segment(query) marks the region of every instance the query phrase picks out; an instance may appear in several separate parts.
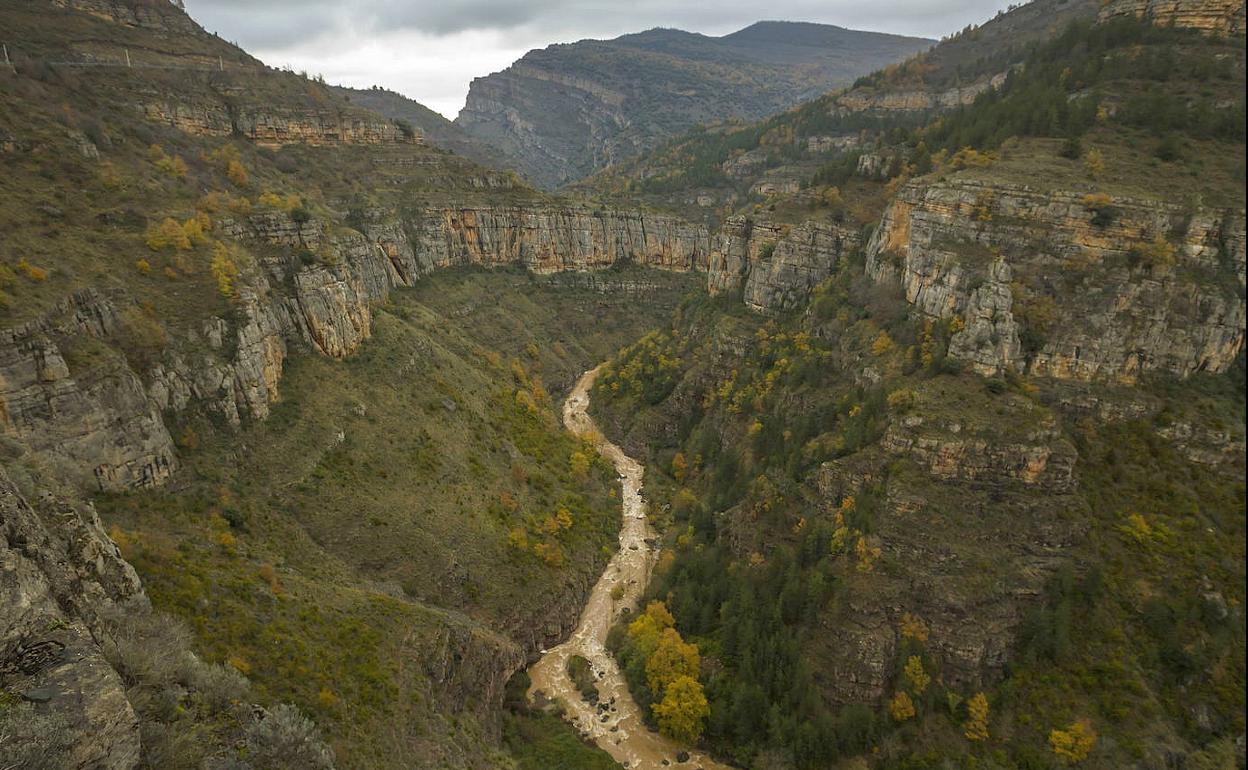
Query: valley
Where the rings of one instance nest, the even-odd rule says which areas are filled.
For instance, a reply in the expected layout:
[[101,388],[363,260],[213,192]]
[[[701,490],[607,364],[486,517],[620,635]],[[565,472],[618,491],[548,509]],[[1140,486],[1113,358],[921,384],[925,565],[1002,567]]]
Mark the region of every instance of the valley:
[[761,22],[720,38],[667,29],[532,50],[507,70],[478,79],[454,123],[393,90],[347,88],[263,63],[166,0],[0,0],[8,66],[0,68],[0,212],[0,768],[214,770],[740,768],[744,770],[1235,770],[1245,763],[1245,21],[1242,1],[1033,0],[933,41],[794,22]]

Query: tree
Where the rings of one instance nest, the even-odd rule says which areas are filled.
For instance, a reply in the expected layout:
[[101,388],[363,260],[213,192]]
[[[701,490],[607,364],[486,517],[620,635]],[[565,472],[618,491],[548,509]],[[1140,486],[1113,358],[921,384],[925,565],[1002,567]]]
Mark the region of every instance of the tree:
[[964,725],[964,736],[971,741],[985,741],[989,736],[988,724],[989,714],[989,703],[984,693],[978,692],[967,703],[968,718]]
[[913,718],[916,714],[916,710],[912,700],[907,693],[903,691],[898,691],[889,703],[889,712],[894,721],[899,722],[903,722]]
[[1094,179],[1099,177],[1105,171],[1105,166],[1103,157],[1099,150],[1093,149],[1088,151],[1084,159],[1085,168],[1089,176]]
[[677,678],[668,685],[662,701],[653,705],[652,710],[662,733],[678,740],[691,743],[696,741],[701,736],[704,720],[710,715],[710,709],[701,684],[690,676],[682,676]]
[[218,242],[214,248],[212,260],[210,265],[212,274],[217,283],[220,293],[227,297],[233,296],[235,288],[235,282],[240,272],[232,259],[227,248],[224,244]]
[[1059,152],[1061,157],[1073,160],[1078,160],[1083,154],[1083,148],[1081,140],[1078,136],[1071,136],[1066,139]]
[[146,234],[146,242],[149,248],[156,252],[170,247],[176,250],[188,250],[192,248],[191,240],[180,223],[174,219],[168,217],[156,225],[149,225]]
[[648,603],[645,611],[645,615],[651,618],[655,623],[659,631],[674,627],[675,623],[675,619],[663,601],[652,601]]
[[1089,721],[1084,718],[1073,723],[1064,730],[1055,729],[1050,732],[1049,741],[1052,749],[1062,763],[1068,765],[1078,764],[1087,758],[1096,744],[1097,736]]
[[908,683],[916,695],[922,695],[925,691],[930,682],[930,676],[925,670],[920,656],[910,656],[907,661],[904,668],[904,673]]
[[677,452],[673,457],[671,465],[672,476],[679,482],[683,482],[687,473],[688,465],[683,453]]
[[672,682],[681,677],[697,678],[700,668],[700,655],[696,645],[684,642],[679,633],[673,628],[667,628],[661,634],[654,652],[647,660],[646,667],[647,684],[652,692],[660,697]]
[[229,180],[236,186],[242,187],[248,185],[249,177],[245,167],[239,160],[233,159],[227,163],[226,174]]

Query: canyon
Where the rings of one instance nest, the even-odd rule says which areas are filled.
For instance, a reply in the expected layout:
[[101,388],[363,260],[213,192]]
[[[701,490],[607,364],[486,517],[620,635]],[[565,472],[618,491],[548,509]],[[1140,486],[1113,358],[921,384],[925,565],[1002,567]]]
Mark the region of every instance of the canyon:
[[[1224,698],[1243,621],[1234,585],[1244,442],[1232,398],[1242,386],[1246,305],[1242,146],[1209,128],[1184,139],[1176,155],[1128,120],[1135,95],[1102,94],[1087,140],[1107,172],[1049,135],[1015,137],[988,150],[921,153],[935,128],[906,144],[870,127],[843,133],[834,121],[910,121],[942,111],[950,122],[1011,94],[1020,41],[1043,39],[1045,1],[1013,10],[900,66],[741,131],[755,139],[711,164],[741,190],[737,207],[646,205],[628,195],[554,196],[440,147],[489,140],[531,178],[553,187],[611,163],[643,179],[666,152],[624,160],[719,114],[704,109],[642,132],[627,112],[636,95],[545,50],[477,83],[456,129],[417,130],[390,107],[261,64],[200,28],[173,3],[49,2],[59,27],[18,3],[0,11],[31,43],[0,78],[0,158],[14,205],[0,223],[0,671],[5,697],[56,727],[70,768],[156,766],[178,731],[202,731],[202,761],[246,761],[294,703],[308,715],[307,762],[379,768],[402,752],[420,766],[515,767],[505,725],[558,711],[614,758],[650,768],[688,749],[649,729],[652,694],[605,649],[608,631],[646,600],[668,602],[681,631],[700,645],[712,716],[695,764],[825,761],[904,756],[904,740],[956,752],[970,696],[990,692],[1002,715],[999,749],[1024,753],[1087,711],[1109,736],[1098,766],[1112,766],[1135,736],[1080,690],[1078,712],[1052,707],[1045,677],[1082,659],[1053,641],[1075,611],[1153,633],[1165,591],[1201,594],[1172,612],[1192,643],[1158,663],[1108,632],[1096,643],[1147,686],[1130,692],[1170,737],[1141,739],[1139,768],[1219,750],[1239,733]],[[1210,80],[1218,98],[1242,84],[1243,4],[1115,2],[1053,9],[1086,22],[1079,35],[1157,22],[1173,39],[1138,31],[1141,49],[1173,43],[1186,64],[1199,34],[1227,74]],[[758,120],[929,43],[890,38],[863,59],[769,91],[774,105],[715,105]],[[82,65],[115,39],[164,61],[220,63],[217,72],[44,66],[50,52]],[[762,24],[730,36],[778,71],[798,70],[781,38],[833,32]],[[606,45],[643,50],[637,66],[719,41],[656,31]],[[579,111],[575,142],[555,148],[526,112],[553,101]],[[801,703],[767,692],[776,717],[763,726],[753,675],[773,663],[777,683],[804,671]],[[588,659],[615,717],[584,703],[566,672],[573,652]],[[125,617],[169,650],[171,676],[137,663]],[[934,675],[947,708],[898,673],[914,657]],[[910,691],[932,732],[922,735],[886,709]],[[1179,706],[1159,669],[1182,664],[1188,694]],[[836,714],[878,720],[862,744]],[[501,704],[533,663],[525,706]],[[672,181],[671,198],[724,197]],[[767,634],[767,657],[745,654],[749,634]],[[187,245],[161,245],[169,221]]]

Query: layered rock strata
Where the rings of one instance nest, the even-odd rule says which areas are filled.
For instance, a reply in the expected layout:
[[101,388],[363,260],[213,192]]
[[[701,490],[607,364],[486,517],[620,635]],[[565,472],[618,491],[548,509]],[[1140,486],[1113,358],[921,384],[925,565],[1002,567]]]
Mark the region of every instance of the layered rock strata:
[[926,316],[957,319],[949,351],[986,375],[1013,368],[1044,376],[1084,380],[1105,379],[1131,382],[1144,372],[1161,370],[1180,376],[1228,370],[1244,346],[1244,211],[1200,209],[1193,212],[1161,202],[1035,189],[1020,185],[961,180],[910,184],[893,201],[867,247],[867,272],[877,280],[900,283],[907,300]]

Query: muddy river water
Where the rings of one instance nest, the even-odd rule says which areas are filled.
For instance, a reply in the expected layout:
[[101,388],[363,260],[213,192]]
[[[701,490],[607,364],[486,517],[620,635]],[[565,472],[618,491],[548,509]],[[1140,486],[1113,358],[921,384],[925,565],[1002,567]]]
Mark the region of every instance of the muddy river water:
[[[634,611],[649,579],[658,552],[651,545],[655,534],[645,518],[646,507],[642,492],[643,466],[601,435],[588,413],[589,393],[599,369],[584,373],[564,403],[563,418],[566,429],[580,436],[595,436],[600,453],[613,463],[621,479],[622,524],[618,549],[592,590],[571,638],[546,652],[529,670],[531,679],[530,698],[539,693],[565,705],[565,719],[625,767],[637,770],[658,770],[665,767],[727,770],[731,768],[691,750],[687,761],[679,764],[676,756],[687,749],[644,726],[640,709],[631,696],[623,675],[605,646],[608,630],[628,610]],[[588,660],[596,678],[601,708],[585,701],[567,671],[568,660],[576,654]]]

